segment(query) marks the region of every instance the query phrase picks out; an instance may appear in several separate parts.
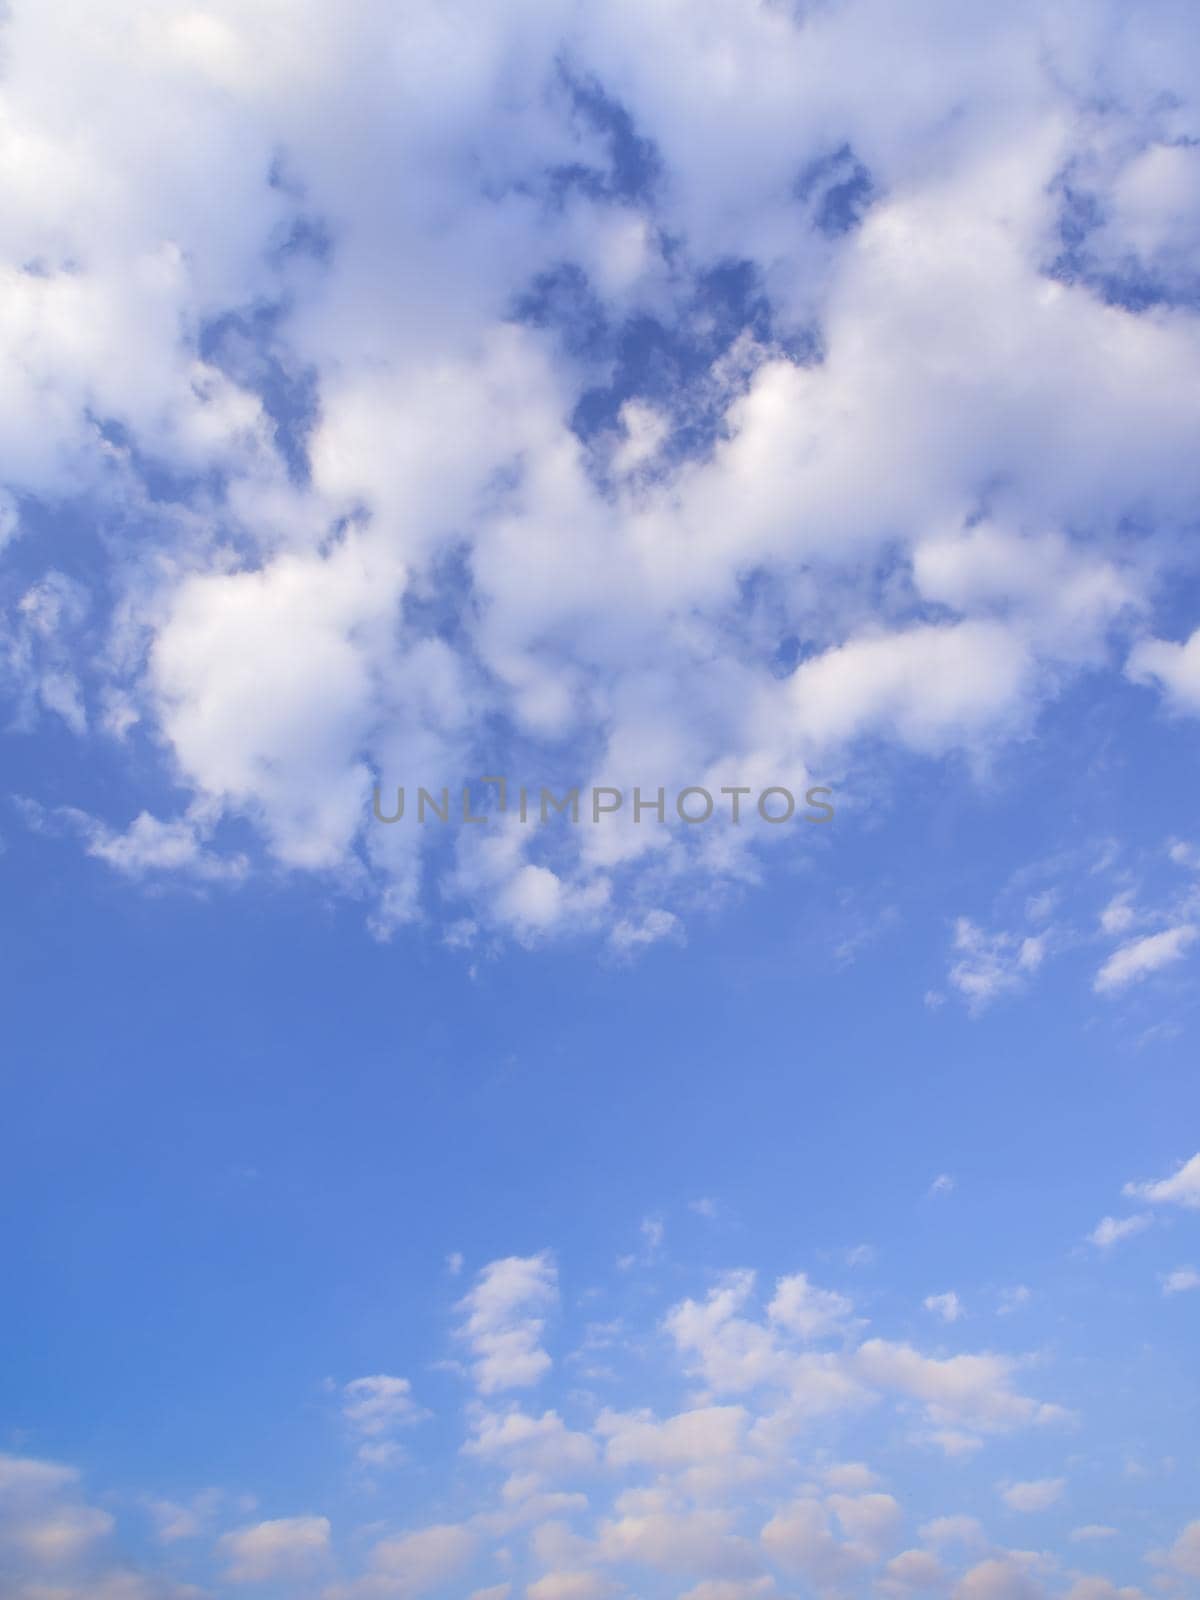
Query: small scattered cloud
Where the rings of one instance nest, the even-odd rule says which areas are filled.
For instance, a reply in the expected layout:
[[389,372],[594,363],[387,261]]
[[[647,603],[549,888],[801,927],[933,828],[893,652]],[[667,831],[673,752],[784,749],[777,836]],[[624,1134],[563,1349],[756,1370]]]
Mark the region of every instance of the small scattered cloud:
[[219,1489],[202,1491],[184,1504],[165,1499],[149,1498],[143,1503],[154,1524],[155,1536],[160,1543],[167,1544],[198,1539],[209,1531],[226,1498]]
[[425,1414],[415,1403],[409,1381],[400,1377],[380,1374],[358,1378],[347,1383],[342,1390],[342,1415],[352,1434],[358,1441],[358,1459],[362,1465],[373,1468],[383,1468],[395,1465],[404,1454],[393,1435],[421,1420]]
[[1026,1285],[1018,1285],[1001,1291],[997,1307],[997,1315],[1010,1315],[1022,1309],[1028,1305],[1032,1297],[1032,1292]]
[[977,1014],[1002,995],[1019,990],[1042,964],[1050,948],[1049,931],[1032,934],[1001,932],[989,933],[966,917],[956,920],[953,944],[955,957],[948,974],[949,983],[965,998],[969,1011]]
[[943,1293],[929,1295],[923,1302],[924,1308],[939,1317],[946,1323],[955,1323],[965,1315],[965,1308],[956,1292],[951,1291]]
[[1152,1219],[1148,1214],[1143,1213],[1120,1219],[1109,1216],[1104,1217],[1088,1237],[1088,1242],[1101,1249],[1106,1250],[1123,1241],[1136,1235],[1150,1226]]
[[639,918],[623,918],[615,923],[609,935],[609,943],[616,952],[623,955],[629,955],[665,940],[683,941],[683,929],[679,919],[674,913],[661,909],[652,909]]
[[1132,890],[1125,890],[1114,897],[1101,911],[1099,921],[1101,931],[1110,935],[1118,935],[1128,930],[1135,920],[1135,913],[1131,903],[1132,899]]
[[1001,1486],[1001,1497],[1008,1508],[1021,1513],[1035,1513],[1049,1509],[1061,1500],[1066,1486],[1066,1479],[1054,1478],[1013,1483]]

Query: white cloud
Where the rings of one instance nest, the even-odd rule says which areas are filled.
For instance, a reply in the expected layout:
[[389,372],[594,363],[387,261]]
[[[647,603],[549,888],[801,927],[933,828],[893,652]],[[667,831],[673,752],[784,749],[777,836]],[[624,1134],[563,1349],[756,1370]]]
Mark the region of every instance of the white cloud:
[[195,1539],[204,1534],[221,1507],[224,1497],[219,1490],[208,1490],[194,1497],[186,1504],[151,1498],[146,1501],[146,1508],[155,1522],[156,1536],[160,1542],[169,1544],[181,1540]]
[[1200,1578],[1200,1519],[1191,1522],[1183,1529],[1170,1550],[1156,1558],[1157,1563],[1173,1573],[1186,1577]]
[[886,1493],[856,1495],[832,1494],[823,1502],[802,1498],[775,1515],[762,1530],[762,1543],[773,1559],[789,1572],[797,1572],[820,1591],[839,1588],[878,1561],[894,1546],[901,1518],[898,1503]]
[[401,1458],[402,1450],[392,1435],[420,1420],[423,1414],[413,1399],[411,1385],[407,1379],[380,1374],[351,1380],[342,1389],[342,1414],[352,1433],[358,1440],[358,1459],[367,1467],[383,1467],[395,1464]]
[[526,1591],[527,1600],[606,1600],[617,1591],[611,1580],[600,1574],[589,1572],[577,1572],[562,1571],[547,1574],[530,1584]]
[[1023,1565],[1009,1556],[998,1558],[990,1558],[973,1567],[956,1586],[953,1592],[954,1600],[1044,1600],[1045,1590],[1029,1573]]
[[787,1572],[798,1574],[819,1591],[841,1588],[856,1578],[865,1564],[863,1554],[835,1535],[829,1510],[817,1500],[802,1499],[772,1517],[762,1530],[762,1542],[769,1556]]
[[1101,966],[1093,982],[1097,993],[1112,993],[1182,959],[1195,938],[1197,930],[1192,924],[1182,924],[1154,934],[1144,936],[1119,947]]
[[675,1508],[659,1490],[626,1491],[617,1498],[614,1516],[601,1524],[598,1533],[598,1551],[604,1561],[645,1566],[661,1572],[719,1576],[753,1575],[761,1564],[750,1541],[734,1532],[735,1514],[723,1508]]
[[1138,643],[1131,653],[1126,668],[1128,676],[1136,683],[1155,684],[1164,692],[1171,706],[1177,711],[1200,714],[1200,628],[1181,644],[1157,639],[1146,639]]
[[[926,1431],[909,1435],[918,1450],[936,1433],[957,1434],[982,1449],[987,1438],[1062,1419],[1063,1413],[1016,1391],[1019,1358],[989,1352],[942,1359],[875,1336],[861,1343],[847,1303],[831,1302],[803,1274],[785,1274],[759,1303],[753,1273],[720,1279],[704,1300],[677,1303],[664,1321],[677,1380],[737,1390],[732,1402],[696,1393],[676,1412],[606,1407],[585,1391],[570,1390],[562,1412],[470,1400],[455,1493],[463,1520],[417,1522],[399,1533],[378,1521],[336,1544],[326,1516],[271,1518],[227,1531],[212,1548],[228,1586],[280,1585],[290,1592],[320,1591],[324,1600],[408,1600],[452,1589],[486,1600],[529,1594],[566,1600],[640,1592],[662,1575],[695,1600],[774,1600],[801,1586],[823,1596],[868,1589],[890,1598],[933,1592],[991,1598],[1035,1579],[1041,1558],[993,1549],[974,1518],[936,1517],[918,1531],[923,1548],[906,1548],[906,1508],[867,1461],[834,1459],[810,1422],[836,1414],[847,1438],[861,1409],[886,1404],[910,1426],[914,1403]],[[115,1521],[80,1499],[76,1473],[52,1464],[0,1456],[0,1573],[15,1548],[42,1588],[15,1590],[14,1600],[39,1600],[53,1579],[56,1600],[195,1600],[198,1593],[102,1561]],[[525,1326],[557,1298],[552,1262],[545,1254],[490,1262],[459,1307],[468,1341]],[[338,1394],[356,1442],[386,1445],[417,1416],[407,1381],[377,1374],[350,1382]],[[162,1539],[195,1539],[232,1501],[208,1490],[187,1503],[150,1502]],[[1006,1505],[1029,1513],[1057,1503],[1063,1479],[1002,1484]],[[841,1348],[813,1351],[814,1314],[820,1329],[837,1330]],[[1170,1560],[1186,1558],[1186,1538]]]
[[859,1462],[838,1463],[822,1472],[822,1480],[831,1489],[846,1492],[862,1492],[877,1487],[877,1475],[863,1463]]
[[465,1568],[477,1549],[477,1536],[469,1528],[456,1524],[438,1524],[399,1536],[381,1539],[372,1546],[365,1575],[349,1584],[336,1584],[325,1591],[326,1600],[399,1600],[408,1600],[442,1588]]
[[962,1514],[936,1518],[920,1527],[919,1532],[922,1539],[936,1548],[946,1545],[974,1546],[984,1542],[984,1530],[978,1519]]
[[1193,1290],[1200,1289],[1200,1272],[1190,1267],[1182,1267],[1175,1270],[1166,1275],[1163,1281],[1163,1292],[1168,1296]]
[[1172,1204],[1191,1209],[1200,1209],[1200,1152],[1182,1164],[1176,1172],[1166,1179],[1143,1183],[1129,1183],[1124,1186],[1124,1194],[1139,1198],[1154,1204]]
[[225,1577],[233,1583],[266,1583],[277,1579],[302,1577],[321,1565],[329,1555],[331,1528],[328,1519],[320,1516],[304,1516],[264,1521],[223,1536],[220,1545],[227,1564]]
[[470,1293],[461,1301],[459,1309],[466,1315],[459,1331],[475,1353],[473,1370],[479,1391],[487,1396],[507,1389],[533,1386],[549,1369],[552,1361],[540,1342],[545,1324],[543,1313],[557,1305],[557,1272],[551,1257],[545,1253],[530,1258],[513,1257],[491,1263],[479,1274]]
[[[1186,102],[1191,48],[1184,19],[1156,13],[1157,61],[1119,59],[1108,13],[920,9],[903,30],[881,0],[848,8],[760,6],[678,20],[671,9],[515,0],[472,22],[469,45],[448,46],[458,23],[430,0],[398,17],[378,0],[350,0],[337,19],[305,0],[288,26],[266,0],[171,1],[148,14],[128,0],[66,0],[61,31],[25,7],[6,22],[6,154],[0,161],[1,354],[12,380],[0,404],[0,542],[13,537],[14,506],[76,497],[128,528],[88,612],[45,631],[45,596],[12,620],[0,645],[23,716],[57,716],[77,732],[139,720],[186,798],[248,823],[259,855],[367,898],[381,937],[428,905],[528,942],[594,929],[627,955],[682,932],[689,876],[745,880],[772,830],[581,830],[552,855],[535,835],[445,868],[428,832],[373,823],[372,783],[458,787],[491,727],[508,726],[543,766],[556,756],[627,781],[805,783],[814,764],[849,773],[883,740],[982,763],[1081,671],[1103,671],[1113,629],[1142,628],[1129,669],[1188,701],[1192,647],[1154,641],[1150,601],[1195,502],[1200,339],[1184,310],[1139,315],[1104,300],[1086,270],[1049,277],[1067,169],[1097,203],[1091,265],[1135,260],[1176,286],[1194,252],[1194,160],[1147,107]],[[614,360],[560,336],[552,305],[569,272],[598,326],[650,315],[694,355],[695,378],[653,394],[613,392],[612,415],[586,440],[571,429],[581,395],[604,391]],[[869,172],[870,205],[843,235],[821,224],[830,185],[796,181],[841,146]],[[622,108],[661,177],[652,187],[621,182],[610,141],[570,89],[573,78]],[[705,274],[744,261],[768,314],[713,341]],[[1001,952],[963,952],[962,980],[979,1001],[1037,963],[1034,937]],[[271,411],[262,369],[313,384],[302,426]],[[747,612],[741,579],[755,570],[778,597],[771,639]],[[168,817],[157,817],[157,870],[195,870]],[[774,648],[787,635],[812,641],[789,677],[775,675]],[[1164,536],[1131,554],[1121,518],[1133,509]],[[652,908],[630,864],[651,852],[661,872]],[[136,132],[166,102],[175,137],[148,142]],[[243,311],[278,307],[262,349]],[[820,358],[788,353],[808,330],[819,331]],[[712,448],[679,450],[687,427]],[[96,819],[116,840],[128,820]]]
[[[1066,1412],[1020,1394],[1012,1385],[1019,1362],[1011,1357],[990,1353],[967,1353],[944,1359],[928,1356],[910,1346],[875,1337],[826,1353],[805,1348],[805,1338],[771,1315],[759,1322],[750,1313],[756,1282],[751,1272],[727,1274],[701,1303],[688,1299],[673,1307],[664,1324],[676,1345],[714,1395],[741,1396],[764,1390],[785,1396],[783,1408],[753,1431],[765,1449],[785,1438],[808,1417],[858,1409],[880,1394],[920,1402],[931,1439],[950,1454],[977,1449],[986,1435],[1066,1420]],[[845,1334],[858,1332],[849,1324]]]
[[803,664],[789,682],[789,694],[803,730],[820,746],[885,729],[916,749],[934,752],[987,733],[1011,719],[1027,685],[1032,664],[1020,640],[1007,630],[989,622],[924,627],[854,639]]
[[547,1411],[539,1419],[515,1410],[500,1414],[484,1412],[476,1416],[473,1437],[464,1447],[464,1451],[484,1458],[501,1459],[511,1466],[550,1479],[575,1475],[591,1467],[597,1456],[597,1447],[589,1435],[569,1430],[556,1412]]
[[965,1310],[956,1292],[950,1291],[945,1293],[930,1295],[923,1302],[924,1308],[937,1315],[946,1323],[953,1323],[961,1319],[965,1314]]
[[768,1316],[773,1323],[805,1339],[817,1340],[837,1335],[845,1331],[854,1306],[847,1297],[834,1291],[823,1290],[812,1284],[803,1272],[779,1279],[774,1296],[768,1308]]
[[53,1493],[70,1487],[78,1481],[79,1474],[73,1468],[55,1463],[0,1453],[0,1492],[8,1498],[24,1498]]
[[18,536],[20,529],[19,509],[15,497],[6,490],[0,489],[0,551],[12,540]]
[[681,1596],[679,1600],[771,1600],[776,1592],[774,1582],[769,1576],[749,1579],[715,1579],[705,1580]]
[[893,1557],[887,1564],[881,1586],[885,1592],[904,1595],[914,1592],[921,1595],[942,1591],[949,1585],[949,1575],[939,1560],[928,1551],[912,1549]]
[[745,1448],[745,1433],[750,1420],[748,1412],[742,1406],[708,1406],[677,1414],[660,1422],[648,1412],[625,1415],[605,1411],[597,1420],[597,1431],[607,1439],[606,1458],[612,1466],[625,1466],[636,1463],[678,1468],[709,1463],[738,1454]]
[[999,996],[1020,990],[1042,964],[1048,947],[1049,935],[1044,932],[1036,935],[1005,932],[988,933],[969,919],[960,917],[956,922],[953,945],[955,956],[948,973],[949,983],[962,995],[973,1012],[978,1013]]
[[665,1235],[665,1225],[661,1216],[648,1216],[642,1220],[641,1231],[647,1255],[651,1259],[661,1250]]
[[962,1354],[943,1359],[925,1356],[909,1345],[871,1338],[858,1351],[857,1368],[869,1381],[920,1400],[926,1407],[930,1422],[936,1428],[967,1429],[986,1433],[1060,1420],[1060,1413],[1016,1392],[1011,1385],[1018,1364],[1013,1358],[993,1353]]
[[1088,1242],[1105,1250],[1143,1231],[1150,1226],[1152,1218],[1147,1214],[1142,1213],[1119,1219],[1109,1216],[1104,1217],[1088,1237]]
[[119,1558],[115,1545],[116,1519],[111,1512],[89,1503],[82,1495],[79,1472],[63,1464],[0,1453],[0,1588],[15,1600],[150,1600],[200,1600],[199,1590],[157,1577],[144,1578]]
[[[60,717],[73,734],[81,736],[88,730],[88,717],[83,688],[74,657],[92,600],[84,586],[60,571],[50,570],[19,597],[11,622],[0,616],[0,668],[8,682],[6,686],[15,706],[17,727],[30,728],[43,711]],[[0,518],[4,508],[0,501]]]
[[1132,891],[1122,891],[1111,900],[1103,909],[1100,915],[1100,925],[1103,932],[1115,935],[1126,931],[1136,919],[1136,913],[1131,905]]
[[666,939],[679,936],[681,927],[678,917],[671,912],[660,909],[652,909],[637,919],[623,918],[615,924],[610,935],[610,942],[613,948],[622,953],[629,953]]
[[1013,1483],[1002,1487],[1001,1496],[1010,1510],[1026,1513],[1045,1511],[1059,1502],[1067,1485],[1064,1479],[1058,1478]]
[[1076,1581],[1066,1595],[1066,1600],[1147,1600],[1144,1591],[1135,1586],[1123,1586],[1119,1588],[1106,1578],[1094,1577],[1083,1577]]
[[143,810],[123,832],[111,829],[101,821],[71,808],[61,808],[56,815],[83,837],[87,853],[129,877],[138,878],[160,873],[193,877],[202,881],[236,883],[245,878],[250,864],[242,853],[222,853],[209,845],[216,819],[211,807],[193,805],[182,817],[165,822]]
[[997,1315],[1009,1315],[1025,1307],[1032,1298],[1032,1291],[1025,1285],[1017,1285],[1000,1293],[997,1309]]

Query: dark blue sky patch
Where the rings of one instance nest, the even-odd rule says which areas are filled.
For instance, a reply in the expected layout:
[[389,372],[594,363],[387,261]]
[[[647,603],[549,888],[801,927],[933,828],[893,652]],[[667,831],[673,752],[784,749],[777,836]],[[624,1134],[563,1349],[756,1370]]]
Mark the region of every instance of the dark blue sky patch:
[[812,208],[814,226],[828,237],[836,237],[851,231],[860,225],[864,215],[876,196],[876,186],[869,170],[856,156],[849,144],[844,144],[830,155],[819,158],[808,166],[796,181],[795,192],[798,199]]
[[1145,268],[1136,258],[1131,257],[1113,267],[1099,268],[1085,256],[1079,257],[1064,254],[1055,259],[1048,270],[1048,275],[1068,284],[1083,284],[1109,305],[1116,306],[1135,314],[1161,307],[1200,309],[1200,272],[1194,273],[1186,283],[1170,282]]
[[464,653],[469,650],[469,630],[477,609],[469,549],[465,543],[447,551],[430,569],[415,571],[412,584],[404,595],[400,606],[404,631],[425,638],[439,638]]
[[1059,176],[1051,191],[1058,193],[1060,204],[1058,222],[1059,250],[1044,269],[1047,275],[1067,285],[1084,285],[1106,303],[1137,314],[1160,306],[1200,309],[1200,262],[1192,270],[1166,277],[1156,266],[1141,261],[1132,251],[1118,260],[1098,258],[1094,237],[1108,218],[1099,196],[1072,180],[1070,169]]
[[275,240],[268,248],[268,259],[273,266],[280,267],[297,258],[308,258],[324,266],[331,264],[333,256],[333,236],[329,226],[319,217],[302,214],[294,217],[280,230]]
[[603,360],[608,356],[612,337],[607,314],[601,301],[594,291],[585,272],[575,263],[565,262],[552,270],[539,275],[528,290],[517,300],[512,313],[515,320],[538,328],[553,330],[568,353],[574,357],[590,360]]
[[201,326],[200,355],[240,386],[256,394],[274,425],[276,443],[293,482],[302,485],[309,482],[308,439],[319,417],[317,376],[313,370],[297,366],[290,357],[279,330],[286,315],[286,306],[275,302],[226,313]]
[[[572,413],[569,426],[584,443],[591,444],[618,430],[621,407],[634,398],[653,406],[667,417],[671,431],[662,455],[663,466],[708,452],[722,434],[724,413],[733,394],[739,392],[735,374],[716,379],[712,369],[743,336],[798,363],[814,363],[822,358],[819,330],[783,331],[775,326],[771,304],[758,268],[751,261],[730,259],[696,272],[689,263],[684,242],[663,236],[661,250],[678,284],[671,312],[637,311],[622,318],[613,317],[578,263],[566,262],[539,276],[511,308],[515,320],[553,333],[564,352],[584,364],[589,378]],[[604,479],[602,452],[595,461],[598,480]]]
[[578,162],[549,170],[559,199],[573,188],[580,188],[588,197],[643,203],[651,200],[661,176],[662,162],[654,142],[638,133],[628,110],[606,92],[596,78],[575,73],[566,63],[560,63],[560,78],[569,98],[572,114],[590,130],[601,135],[608,149],[608,170],[597,169]]
[[774,328],[770,303],[756,268],[747,261],[727,261],[696,276],[673,324],[645,312],[628,318],[611,330],[608,353],[612,374],[583,393],[572,417],[572,428],[584,442],[618,427],[620,408],[630,399],[644,400],[666,414],[673,423],[666,455],[668,462],[706,453],[722,434],[723,418],[731,393],[728,383],[708,381],[713,367],[743,334],[749,334],[758,345],[778,347],[796,361],[815,359],[819,346],[815,335],[780,340]]
[[192,472],[173,466],[144,450],[130,429],[118,418],[89,415],[88,419],[104,442],[118,451],[135,474],[147,500],[157,505],[192,505],[203,499],[224,500],[227,475],[216,465],[203,472]]
[[278,149],[271,160],[267,175],[267,183],[269,188],[277,191],[298,202],[303,201],[307,192],[305,184],[294,168],[291,157],[286,150]]
[[803,651],[803,643],[798,635],[789,634],[780,640],[772,658],[771,667],[773,675],[780,678],[789,677],[799,662]]

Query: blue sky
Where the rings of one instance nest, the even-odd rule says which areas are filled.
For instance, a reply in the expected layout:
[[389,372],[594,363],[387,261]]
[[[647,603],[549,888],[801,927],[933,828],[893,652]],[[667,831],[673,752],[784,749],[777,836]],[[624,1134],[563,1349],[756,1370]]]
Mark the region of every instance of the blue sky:
[[[0,858],[5,1085],[0,1138],[0,1600],[1190,1600],[1200,1589],[1196,1315],[1200,1302],[1200,1106],[1194,1083],[1200,916],[1200,577],[1194,552],[1200,487],[1200,48],[1189,6],[1168,0],[970,8],[940,0],[624,4],[224,0],[13,0],[0,21]],[[535,817],[541,789],[582,792],[583,820]],[[417,788],[453,795],[454,821],[419,823]],[[702,825],[669,814],[685,787],[718,797]],[[633,789],[665,793],[668,821],[631,818]],[[797,797],[786,824],[756,815],[766,789]],[[618,814],[589,820],[598,786],[623,795]],[[465,783],[484,822],[456,820]],[[803,820],[814,787],[835,816]],[[749,793],[736,825],[721,790]]]

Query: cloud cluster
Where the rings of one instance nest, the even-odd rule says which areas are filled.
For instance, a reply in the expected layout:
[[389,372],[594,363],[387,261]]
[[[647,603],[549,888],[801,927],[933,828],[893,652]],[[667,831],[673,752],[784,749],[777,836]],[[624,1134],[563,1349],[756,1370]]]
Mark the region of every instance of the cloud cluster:
[[[1105,836],[1021,868],[999,892],[993,916],[1001,925],[986,927],[982,920],[960,915],[953,924],[947,982],[976,1017],[996,1001],[1026,991],[1051,963],[1075,951],[1101,945],[1105,951],[1091,971],[1091,991],[1109,1003],[1130,999],[1145,985],[1162,994],[1179,985],[1179,971],[1193,956],[1200,909],[1200,884],[1195,847],[1174,837],[1150,846],[1132,847],[1120,839]],[[927,993],[926,1004],[941,1005],[946,996],[938,989]],[[1043,885],[1030,895],[1030,882]]]
[[[675,928],[680,882],[753,876],[759,851],[792,848],[776,828],[462,829],[453,842],[370,819],[373,784],[448,785],[524,763],[532,782],[805,786],[814,775],[854,790],[880,741],[977,767],[1077,674],[1120,667],[1189,704],[1188,653],[1153,634],[1155,597],[1197,503],[1200,333],[1186,273],[1197,225],[1194,152],[1184,138],[1197,75],[1195,30],[1170,0],[981,10],[922,0],[901,18],[882,0],[808,6],[415,0],[402,19],[380,0],[301,0],[284,15],[270,0],[65,0],[54,11],[18,3],[0,26],[4,140],[0,168],[0,352],[11,378],[0,406],[0,544],[31,562],[36,581],[13,588],[3,628],[3,674],[20,717],[54,716],[80,737],[150,751],[185,794],[179,813],[84,820],[87,847],[125,873],[218,876],[226,823],[249,821],[261,858],[368,895],[379,934],[420,915],[430,874],[472,938],[500,928],[528,941],[578,927],[606,928],[628,952]],[[68,572],[33,555],[38,519],[73,507],[103,532],[102,556]],[[1004,981],[1011,954],[985,951],[979,981]]]
[[82,1489],[78,1472],[67,1466],[23,1456],[0,1454],[0,1590],[8,1600],[143,1600],[203,1600],[200,1589],[143,1573],[121,1559],[114,1545],[115,1517],[109,1512],[89,1502]]
[[[117,1518],[90,1502],[72,1469],[26,1457],[0,1456],[0,1587],[15,1599],[187,1600],[261,1592],[320,1600],[410,1600],[451,1591],[482,1600],[625,1600],[637,1593],[673,1600],[782,1600],[798,1591],[825,1600],[896,1600],[930,1593],[965,1600],[1144,1600],[1143,1590],[1079,1571],[1048,1553],[1005,1547],[973,1516],[952,1512],[923,1520],[914,1514],[915,1488],[841,1451],[870,1413],[886,1407],[928,1476],[930,1442],[953,1457],[949,1477],[961,1478],[963,1451],[1025,1434],[1034,1450],[1062,1451],[1045,1425],[1066,1421],[1065,1413],[1017,1388],[1022,1359],[987,1351],[933,1354],[873,1331],[850,1297],[794,1272],[759,1296],[755,1273],[744,1270],[668,1307],[653,1337],[676,1369],[677,1405],[622,1408],[584,1389],[565,1392],[563,1412],[514,1393],[540,1389],[553,1375],[542,1316],[558,1292],[553,1261],[546,1253],[498,1260],[482,1268],[458,1309],[458,1334],[476,1349],[459,1458],[467,1474],[454,1494],[455,1513],[421,1521],[407,1490],[404,1517],[390,1513],[353,1534],[312,1509],[247,1521],[247,1505],[210,1489],[186,1507],[146,1501],[161,1550],[192,1549],[204,1589],[140,1574],[117,1557]],[[352,1381],[339,1394],[344,1427],[355,1446],[384,1444],[421,1415],[411,1382],[378,1374]],[[992,1483],[1003,1511],[1032,1519],[1051,1512],[1072,1493],[1065,1474]],[[1194,1523],[1168,1547],[1145,1553],[1169,1596],[1196,1571]],[[1092,1523],[1076,1530],[1076,1545],[1115,1537],[1114,1529]],[[628,1343],[617,1324],[607,1342]]]
[[[1122,1191],[1125,1196],[1151,1206],[1175,1206],[1190,1210],[1200,1210],[1200,1151],[1195,1156],[1183,1162],[1175,1172],[1166,1178],[1145,1182],[1127,1182]],[[1155,1220],[1153,1211],[1142,1210],[1121,1218],[1105,1216],[1089,1236],[1089,1243],[1105,1250],[1150,1228]],[[1165,1292],[1169,1294],[1192,1288],[1195,1275],[1190,1268],[1182,1268],[1170,1275],[1164,1284]]]

